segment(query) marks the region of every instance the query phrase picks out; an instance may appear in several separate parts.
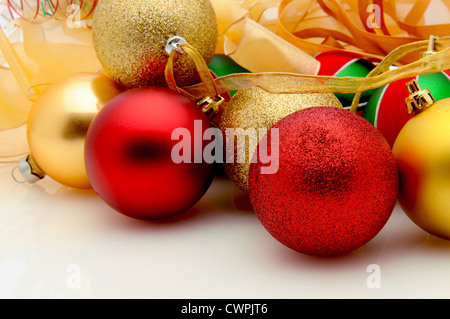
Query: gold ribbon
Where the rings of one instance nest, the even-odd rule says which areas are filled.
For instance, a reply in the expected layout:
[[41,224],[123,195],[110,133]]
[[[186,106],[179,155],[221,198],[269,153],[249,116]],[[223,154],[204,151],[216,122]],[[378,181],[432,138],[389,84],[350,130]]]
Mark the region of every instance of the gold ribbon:
[[166,82],[169,88],[182,94],[194,101],[196,101],[206,96],[215,97],[227,91],[226,87],[222,87],[220,82],[215,82],[213,77],[206,63],[203,58],[194,47],[189,44],[179,44],[179,46],[182,51],[190,56],[194,63],[198,72],[203,89],[203,95],[199,98],[197,98],[177,86],[175,77],[174,76],[174,65],[177,55],[181,53],[177,50],[172,50],[165,68],[165,76]]
[[[167,80],[171,88],[193,100],[197,100],[207,96],[215,96],[228,92],[253,87],[258,87],[268,92],[276,94],[293,93],[299,94],[314,93],[360,93],[380,87],[398,80],[418,75],[442,71],[450,69],[450,37],[436,39],[435,44],[436,52],[409,64],[391,70],[387,70],[393,63],[410,54],[426,50],[429,45],[429,41],[425,40],[407,44],[398,48],[388,55],[367,78],[349,77],[342,78],[327,76],[318,76],[276,72],[232,74],[214,79],[208,79],[207,83],[202,82],[192,86],[180,88],[176,86],[175,80],[172,75],[173,61],[179,53],[174,50],[169,59],[166,69]],[[186,52],[195,60],[202,57],[191,47]],[[208,72],[205,64],[196,63],[200,74]],[[359,103],[355,102],[351,111],[356,112],[355,106]]]

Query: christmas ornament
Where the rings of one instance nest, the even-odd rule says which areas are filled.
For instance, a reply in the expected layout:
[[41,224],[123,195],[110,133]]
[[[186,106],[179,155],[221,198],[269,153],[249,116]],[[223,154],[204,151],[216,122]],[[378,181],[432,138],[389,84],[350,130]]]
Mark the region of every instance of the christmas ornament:
[[[370,72],[375,67],[373,63],[360,54],[339,50],[333,50],[320,53],[314,57],[321,63],[318,75],[323,76],[348,77],[366,77]],[[355,95],[350,93],[346,94],[339,93],[335,93],[345,108],[349,108]],[[365,103],[373,92],[374,91],[367,91],[362,95],[361,102]]]
[[[200,200],[209,187],[213,176],[213,164],[204,160],[203,151],[209,141],[202,139],[204,133],[212,126],[203,113],[196,104],[183,96],[169,89],[160,87],[149,87],[130,90],[112,100],[97,116],[90,127],[86,138],[85,155],[86,169],[93,188],[104,201],[120,213],[133,218],[147,220],[168,218],[184,212]],[[187,145],[180,148],[180,143]]]
[[[98,57],[106,72],[120,83],[129,88],[148,86],[165,86],[164,72],[168,56],[165,49],[168,39],[174,36],[178,36],[182,38],[198,50],[208,64],[211,60],[216,50],[218,27],[215,12],[209,0],[187,0],[183,1],[171,0],[112,0],[99,2],[95,11],[92,30],[93,41]],[[194,83],[198,77],[193,62],[185,55],[176,61],[175,74],[180,85],[188,85]]]
[[445,98],[450,97],[450,77],[444,72],[433,73],[421,75],[411,78],[411,77],[396,81],[390,84],[380,88],[375,91],[364,110],[363,117],[378,128],[392,148],[401,129],[411,118],[415,114],[409,114],[404,106],[404,102],[409,94],[406,84],[414,79],[418,82],[419,86],[425,88],[429,89],[436,100],[440,100]]
[[84,162],[84,144],[87,131],[92,120],[101,108],[114,97],[123,92],[123,88],[108,76],[94,73],[82,73],[72,75],[50,85],[39,97],[32,107],[27,124],[27,138],[31,154],[21,161],[18,166],[24,178],[28,182],[33,183],[47,175],[58,182],[66,186],[83,189],[91,188],[86,172]]
[[270,127],[286,116],[299,110],[315,106],[329,106],[339,108],[343,108],[338,99],[332,93],[322,94],[271,94],[257,87],[253,87],[238,91],[224,109],[221,118],[219,126],[227,141],[226,146],[231,145],[229,139],[233,141],[234,148],[225,149],[226,158],[224,161],[224,168],[231,180],[243,191],[248,191],[248,172],[251,160],[259,141]]
[[[295,112],[274,125],[258,145],[259,152],[275,152],[279,149],[279,169],[268,174],[263,171],[265,165],[260,160],[250,165],[249,180],[249,191],[251,202],[258,217],[262,224],[272,236],[287,247],[308,255],[329,256],[345,254],[363,246],[376,236],[389,219],[396,203],[398,186],[398,173],[394,157],[390,148],[383,137],[373,126],[358,115],[343,109],[327,107],[314,107]],[[273,145],[271,134],[279,134],[278,145]]]
[[450,98],[443,99],[435,102],[432,95],[428,89],[421,90],[416,81],[410,81],[408,85],[411,95],[408,101],[409,111],[417,114],[407,122],[401,130],[394,144],[393,151],[398,164],[400,180],[400,184],[398,200],[404,211],[414,223],[430,234],[445,239],[450,240],[450,127]]

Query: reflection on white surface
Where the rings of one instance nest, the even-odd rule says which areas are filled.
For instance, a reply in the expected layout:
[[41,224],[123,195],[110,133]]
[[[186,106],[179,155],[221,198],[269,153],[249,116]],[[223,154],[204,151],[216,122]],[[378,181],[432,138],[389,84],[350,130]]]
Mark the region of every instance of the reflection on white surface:
[[[156,223],[133,220],[112,210],[92,191],[80,191],[61,186],[47,177],[35,185],[14,183],[10,174],[13,165],[1,165],[0,171],[0,298],[247,298],[445,298],[449,298],[450,271],[450,243],[430,236],[414,225],[397,206],[389,222],[376,238],[360,249],[346,256],[325,259],[306,256],[286,248],[273,239],[263,228],[252,211],[247,196],[241,192],[225,177],[219,176],[203,199],[187,213],[174,220]],[[369,288],[370,265],[378,265],[380,270],[380,288]]]

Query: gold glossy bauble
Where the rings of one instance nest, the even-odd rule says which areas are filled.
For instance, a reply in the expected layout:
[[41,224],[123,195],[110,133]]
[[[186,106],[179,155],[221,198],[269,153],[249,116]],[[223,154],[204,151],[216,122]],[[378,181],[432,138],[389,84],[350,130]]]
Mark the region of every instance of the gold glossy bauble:
[[[92,31],[94,47],[98,57],[106,72],[117,81],[128,88],[148,86],[166,86],[164,72],[168,57],[165,48],[167,41],[173,36],[181,36],[200,53],[207,64],[211,61],[216,49],[218,32],[218,22],[212,5],[209,0],[110,0],[98,2],[94,16]],[[194,63],[186,54],[178,59],[174,66],[175,77],[180,87],[195,83],[198,77]]]
[[124,88],[108,76],[92,73],[83,73],[70,76],[49,86],[39,97],[32,107],[27,124],[27,137],[31,155],[39,169],[47,175],[62,184],[73,188],[86,189],[91,188],[86,172],[84,161],[84,144],[86,134],[91,122],[101,108],[114,97],[123,92]]
[[[248,191],[248,174],[253,154],[257,146],[259,141],[272,126],[285,117],[297,111],[312,107],[330,107],[343,108],[341,103],[334,94],[330,93],[318,94],[320,93],[308,94],[273,94],[256,87],[252,87],[238,91],[226,106],[221,116],[219,126],[226,141],[225,146],[230,144],[229,140],[234,138],[233,147],[225,147],[224,152],[224,169],[232,181],[243,191]],[[257,138],[250,134],[255,131]],[[227,135],[227,130],[231,129]]]
[[430,234],[450,241],[450,98],[435,102],[427,109],[411,118],[400,132],[393,147],[393,152],[398,164],[400,177],[399,202],[404,211],[414,223]]

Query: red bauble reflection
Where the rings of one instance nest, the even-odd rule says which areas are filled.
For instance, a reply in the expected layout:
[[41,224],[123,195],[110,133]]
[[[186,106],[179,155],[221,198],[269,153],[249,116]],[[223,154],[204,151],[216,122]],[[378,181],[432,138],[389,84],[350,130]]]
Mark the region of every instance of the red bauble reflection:
[[[213,164],[206,163],[201,155],[205,146],[212,141],[202,140],[204,131],[212,126],[197,105],[180,94],[165,88],[139,88],[124,93],[109,102],[98,114],[92,123],[86,136],[85,153],[86,170],[92,187],[105,202],[118,211],[132,218],[148,220],[168,218],[182,213],[197,203],[202,197],[210,186],[214,172]],[[190,146],[189,152],[192,156],[192,161],[185,161],[177,164],[172,157],[172,149],[183,140]],[[180,137],[172,138],[172,133],[177,129],[190,133],[189,139],[184,140]]]
[[[389,219],[396,203],[398,188],[398,171],[391,149],[381,133],[363,118],[346,110],[326,107],[317,107],[299,111],[288,116],[276,124],[262,140],[267,140],[267,149],[262,150],[263,154],[268,151],[275,152],[276,148],[272,149],[272,136],[274,127],[279,130],[279,169],[273,174],[261,174],[261,168],[267,166],[259,161],[250,165],[249,179],[249,191],[252,204],[260,221],[272,236],[286,246],[305,254],[319,256],[332,256],[346,254],[364,245],[377,235]],[[265,143],[260,142],[258,149],[265,148]]]

